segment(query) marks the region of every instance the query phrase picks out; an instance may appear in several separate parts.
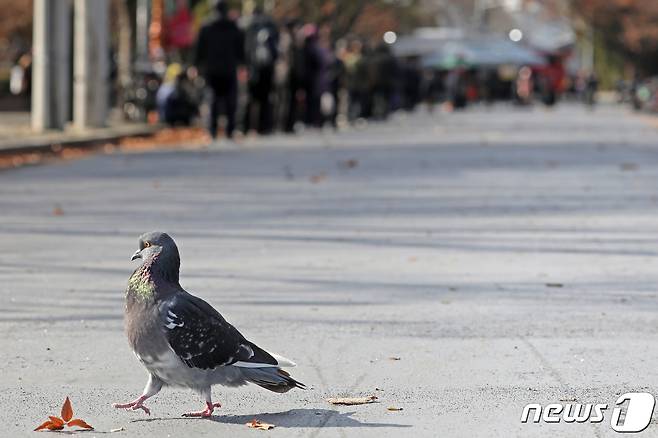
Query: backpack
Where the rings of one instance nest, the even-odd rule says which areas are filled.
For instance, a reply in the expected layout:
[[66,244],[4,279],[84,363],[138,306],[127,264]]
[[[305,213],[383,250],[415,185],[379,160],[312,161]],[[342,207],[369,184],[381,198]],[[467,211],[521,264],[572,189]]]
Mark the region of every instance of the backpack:
[[257,69],[271,67],[273,66],[277,56],[277,39],[276,30],[266,21],[258,21],[252,24],[252,26],[248,31],[248,54],[251,65]]

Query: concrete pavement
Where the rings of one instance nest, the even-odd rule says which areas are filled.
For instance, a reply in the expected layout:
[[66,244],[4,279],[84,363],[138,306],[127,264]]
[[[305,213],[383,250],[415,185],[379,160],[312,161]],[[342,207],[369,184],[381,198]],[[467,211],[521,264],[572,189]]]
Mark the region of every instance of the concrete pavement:
[[145,136],[155,133],[163,127],[144,123],[127,123],[119,119],[119,115],[113,115],[108,127],[92,128],[80,131],[70,128],[62,131],[50,130],[40,133],[34,133],[30,128],[30,112],[0,112],[0,154],[26,153],[35,152],[45,152],[67,146],[90,146],[97,145],[118,140],[125,137],[136,136]]
[[[155,436],[470,437],[615,437],[607,419],[599,424],[520,424],[521,410],[526,403],[614,403],[618,395],[630,391],[658,392],[658,247],[658,131],[633,114],[620,109],[600,108],[594,113],[565,104],[555,109],[476,108],[460,114],[417,115],[340,134],[307,133],[297,137],[274,136],[233,150],[173,151],[107,156],[0,172],[0,332],[5,360],[0,362],[0,416],[9,436],[33,436],[31,429],[58,411],[65,396],[71,396],[75,413],[96,427],[91,436],[123,427],[118,436]],[[298,362],[293,374],[312,389],[279,395],[256,388],[213,390],[224,406],[211,421],[178,418],[182,412],[201,407],[199,396],[179,389],[166,389],[149,404],[153,415],[113,410],[109,404],[139,395],[146,375],[130,351],[122,331],[123,290],[134,265],[129,260],[139,234],[152,229],[167,230],[178,242],[182,257],[181,284],[212,303],[253,342]],[[324,402],[329,396],[377,394],[380,403],[342,408]],[[278,426],[269,432],[254,431],[243,425],[254,417]],[[658,436],[656,419],[641,436]]]

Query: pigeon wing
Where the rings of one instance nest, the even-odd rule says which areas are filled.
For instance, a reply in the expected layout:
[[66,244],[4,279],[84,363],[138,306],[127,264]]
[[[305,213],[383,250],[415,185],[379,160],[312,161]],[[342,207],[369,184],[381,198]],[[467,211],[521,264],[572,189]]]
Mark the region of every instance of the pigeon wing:
[[263,366],[278,366],[279,363],[275,357],[244,338],[242,334],[222,317],[216,310],[202,299],[186,293],[182,293],[175,296],[161,306],[161,312],[162,326],[169,344],[172,349],[185,364],[192,368],[211,369],[221,366],[246,363]]

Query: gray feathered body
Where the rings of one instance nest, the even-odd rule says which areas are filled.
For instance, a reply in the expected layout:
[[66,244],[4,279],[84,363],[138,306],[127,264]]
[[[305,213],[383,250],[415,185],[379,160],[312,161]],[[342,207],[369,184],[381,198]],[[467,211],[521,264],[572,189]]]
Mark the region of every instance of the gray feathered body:
[[[157,257],[147,260],[131,276],[126,293],[126,331],[129,342],[138,359],[146,368],[156,383],[190,388],[199,392],[209,391],[212,385],[239,386],[251,382],[276,392],[285,392],[295,387],[304,389],[304,385],[290,377],[281,367],[295,365],[287,359],[268,353],[246,339],[211,306],[201,299],[186,292],[178,283],[178,266],[175,266],[175,275],[168,271],[172,268]],[[178,264],[177,256],[173,263]]]

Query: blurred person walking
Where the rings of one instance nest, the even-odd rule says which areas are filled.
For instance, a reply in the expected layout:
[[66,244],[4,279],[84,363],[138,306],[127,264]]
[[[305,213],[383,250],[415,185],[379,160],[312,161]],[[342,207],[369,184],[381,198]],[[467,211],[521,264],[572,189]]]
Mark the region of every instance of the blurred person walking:
[[373,113],[373,97],[375,86],[376,75],[375,54],[374,47],[369,43],[362,47],[361,55],[355,67],[353,82],[354,88],[354,95],[358,101],[358,114],[357,119],[368,119],[372,117]]
[[307,126],[320,127],[322,126],[324,119],[322,108],[322,97],[324,93],[329,91],[329,68],[331,61],[331,55],[330,50],[323,45],[324,37],[321,39],[321,32],[323,35],[327,32],[328,26],[324,25],[320,25],[320,31],[313,25],[307,25],[306,38],[304,46],[304,61],[305,114],[304,121]]
[[346,68],[344,60],[346,52],[345,41],[339,40],[336,44],[335,50],[332,53],[332,57],[329,66],[328,83],[329,81],[329,93],[331,97],[331,107],[328,113],[329,120],[333,128],[338,129],[338,120],[339,112],[342,117],[344,112],[343,104],[345,99],[344,92],[346,85]]
[[181,65],[177,63],[168,65],[164,79],[156,94],[156,103],[160,121],[172,126],[178,125],[189,126],[194,117],[198,115],[198,103],[194,98],[194,94],[193,85]]
[[305,37],[305,29],[300,21],[294,20],[288,24],[288,29],[292,38],[291,44],[288,47],[288,51],[289,66],[287,88],[287,103],[284,127],[284,131],[288,133],[293,133],[295,129],[295,124],[300,118],[301,109],[304,105],[305,97]]
[[249,97],[245,114],[245,133],[251,129],[252,119],[255,108],[257,116],[257,131],[261,134],[271,133],[273,121],[271,96],[273,88],[275,67],[278,56],[279,32],[272,18],[265,14],[261,7],[256,7],[246,31],[246,50],[249,79],[248,86]]
[[205,80],[212,94],[210,101],[210,117],[208,129],[213,139],[217,137],[218,119],[222,106],[227,119],[226,138],[232,138],[235,127],[235,116],[237,104],[237,70],[239,65],[244,63],[244,37],[234,21],[229,18],[227,4],[221,0],[216,5],[217,16],[211,21],[203,26],[199,33],[195,56],[195,64],[199,69]]
[[377,47],[372,67],[371,76],[375,78],[372,91],[373,95],[373,114],[376,119],[385,120],[387,119],[392,109],[396,106],[394,100],[397,89],[397,83],[399,76],[398,64],[389,47],[386,43],[382,43]]
[[599,82],[596,73],[592,71],[588,75],[586,79],[585,96],[585,102],[587,106],[591,109],[593,109],[596,103],[596,95],[598,90]]
[[362,52],[362,42],[357,39],[353,39],[348,45],[343,58],[345,69],[345,78],[348,97],[348,121],[353,122],[361,116],[362,102],[362,87],[359,82],[358,71],[361,62]]
[[419,61],[415,56],[406,60],[401,68],[402,84],[402,108],[408,112],[412,112],[420,101],[421,91],[422,74],[419,65]]
[[279,26],[278,56],[274,68],[274,74],[273,85],[274,89],[273,96],[273,130],[284,130],[288,111],[289,97],[289,89],[292,64],[292,57],[293,35],[288,22]]

